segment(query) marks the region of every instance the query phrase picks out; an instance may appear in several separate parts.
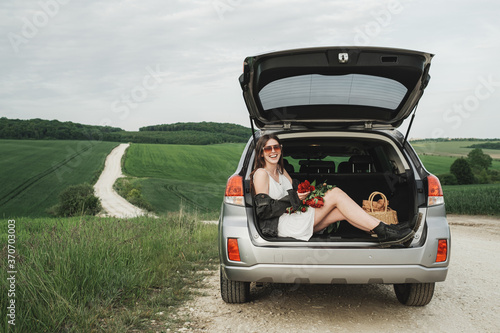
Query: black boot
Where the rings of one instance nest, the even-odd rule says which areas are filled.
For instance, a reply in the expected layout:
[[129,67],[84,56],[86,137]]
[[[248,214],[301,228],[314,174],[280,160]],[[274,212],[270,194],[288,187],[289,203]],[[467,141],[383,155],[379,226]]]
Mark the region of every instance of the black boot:
[[392,225],[393,226],[399,230],[407,228],[411,229],[416,232],[420,226],[422,219],[423,216],[422,213],[419,213],[415,215],[412,222],[410,223],[406,221],[407,222],[404,222]]
[[380,221],[379,225],[372,230],[376,235],[381,245],[392,245],[406,243],[413,238],[415,232],[408,228],[403,227],[399,228],[392,225],[388,225]]

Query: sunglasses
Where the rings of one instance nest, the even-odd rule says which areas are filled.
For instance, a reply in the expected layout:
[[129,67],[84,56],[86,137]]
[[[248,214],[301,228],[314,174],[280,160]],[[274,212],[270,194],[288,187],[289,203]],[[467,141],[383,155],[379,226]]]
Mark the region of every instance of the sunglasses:
[[276,153],[280,153],[281,151],[282,146],[280,145],[272,145],[270,146],[266,146],[262,148],[265,153],[270,153],[274,150]]

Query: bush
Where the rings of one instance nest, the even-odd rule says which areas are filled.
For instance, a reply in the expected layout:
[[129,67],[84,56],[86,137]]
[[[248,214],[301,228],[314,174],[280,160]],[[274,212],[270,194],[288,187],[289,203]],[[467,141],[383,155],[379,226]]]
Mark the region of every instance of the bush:
[[496,170],[487,170],[488,176],[490,177],[490,181],[493,183],[497,183],[500,182],[500,171]]
[[114,183],[114,188],[119,195],[123,197],[129,202],[134,205],[148,211],[153,211],[153,207],[142,195],[142,191],[141,185],[137,182],[133,182],[129,180],[131,179],[125,178],[120,178]]
[[441,185],[456,185],[458,184],[456,176],[452,174],[440,174],[442,175],[438,175]]
[[459,185],[472,184],[473,184],[475,180],[474,177],[472,170],[467,160],[462,157],[463,158],[456,159],[450,167],[450,171],[456,178]]
[[87,183],[75,185],[69,187],[62,191],[59,197],[59,204],[52,208],[51,211],[54,215],[67,217],[85,215],[96,215],[101,209],[100,199],[95,196],[93,187]]
[[486,170],[482,169],[479,173],[475,175],[478,184],[487,184],[491,183],[491,178]]

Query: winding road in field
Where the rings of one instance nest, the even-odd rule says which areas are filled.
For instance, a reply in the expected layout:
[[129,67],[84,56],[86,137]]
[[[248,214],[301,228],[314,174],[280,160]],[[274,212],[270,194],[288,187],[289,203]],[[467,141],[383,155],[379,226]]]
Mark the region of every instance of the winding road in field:
[[121,144],[113,149],[106,159],[104,169],[94,187],[96,194],[101,200],[102,207],[106,212],[105,216],[109,216],[121,218],[134,217],[146,215],[145,211],[133,205],[122,197],[113,189],[113,185],[117,179],[124,176],[121,169],[121,159],[129,145],[130,144]]

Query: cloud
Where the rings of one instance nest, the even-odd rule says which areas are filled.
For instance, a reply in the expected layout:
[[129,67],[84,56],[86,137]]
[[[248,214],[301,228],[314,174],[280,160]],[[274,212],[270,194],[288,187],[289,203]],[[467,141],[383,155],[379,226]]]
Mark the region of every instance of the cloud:
[[[443,110],[462,100],[475,89],[479,77],[491,74],[500,81],[500,72],[496,65],[499,48],[500,27],[496,14],[500,6],[494,1],[470,2],[464,0],[450,3],[405,0],[371,1],[244,1],[240,0],[172,1],[149,0],[141,1],[118,1],[26,0],[20,1],[3,1],[0,5],[2,39],[0,58],[0,108],[3,116],[14,118],[53,118],[96,124],[107,122],[111,125],[131,129],[150,124],[183,121],[228,121],[248,125],[248,116],[237,80],[245,57],[273,50],[330,45],[356,45],[383,46],[414,49],[435,53],[431,73],[432,79],[421,105],[425,109],[427,121],[431,116],[444,127],[451,125],[443,119]],[[462,126],[484,127],[484,115],[493,115],[500,100],[498,88],[477,110]],[[160,69],[163,74],[161,83],[155,85],[148,79],[149,69]],[[430,135],[418,118],[413,130],[421,136]],[[495,128],[477,131],[477,136],[495,136]],[[12,45],[12,36],[21,36],[21,43]]]

